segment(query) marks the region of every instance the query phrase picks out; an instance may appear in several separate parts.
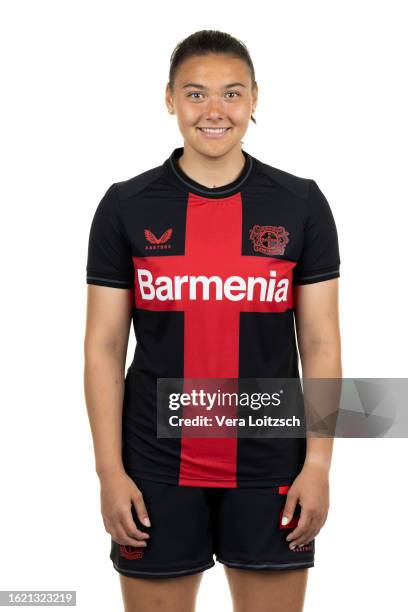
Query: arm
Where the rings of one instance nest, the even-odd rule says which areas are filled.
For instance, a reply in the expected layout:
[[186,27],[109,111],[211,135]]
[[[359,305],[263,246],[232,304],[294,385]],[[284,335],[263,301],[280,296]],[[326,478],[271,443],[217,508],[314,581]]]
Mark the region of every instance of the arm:
[[133,501],[139,520],[147,526],[150,525],[142,494],[133,481],[126,473],[122,461],[122,433],[121,429],[124,388],[124,375],[133,297],[131,290],[89,284],[88,290],[86,328],[84,346],[85,361],[84,374],[84,385],[86,402],[94,446],[96,470],[101,483],[101,507],[103,519],[106,530],[116,542],[126,545],[145,546],[144,540],[150,536],[138,529],[132,518],[131,507]]
[[96,471],[99,477],[105,474],[124,471],[121,454],[121,424],[124,387],[124,372],[128,342],[132,300],[132,291],[92,285],[88,285],[87,314],[84,347],[85,362],[84,375],[84,385],[87,408],[94,445]]
[[[341,349],[338,304],[338,278],[327,281],[297,287],[296,309],[295,314],[299,353],[301,360],[303,378],[342,378]],[[333,438],[308,437],[305,465],[316,465],[329,472],[333,447]]]
[[[338,303],[338,278],[330,280],[297,286],[295,317],[298,342],[303,378],[341,378],[342,374]],[[292,547],[309,543],[319,532],[326,520],[329,506],[329,475],[333,446],[333,438],[308,437],[306,456],[302,470],[290,488],[284,512],[289,522],[298,502],[302,507],[301,516],[297,526],[286,539]]]

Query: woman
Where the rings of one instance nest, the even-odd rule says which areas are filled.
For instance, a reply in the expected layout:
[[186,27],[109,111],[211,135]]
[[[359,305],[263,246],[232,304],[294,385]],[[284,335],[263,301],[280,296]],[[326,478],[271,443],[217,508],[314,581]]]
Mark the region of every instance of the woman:
[[[336,227],[327,201],[314,180],[301,178],[269,166],[242,149],[242,140],[256,107],[258,90],[252,62],[245,45],[228,34],[216,31],[200,31],[183,40],[173,52],[165,99],[169,114],[175,114],[184,142],[162,165],[110,186],[97,208],[90,231],[87,268],[88,302],[85,348],[85,391],[101,488],[101,508],[105,528],[111,536],[111,559],[120,576],[125,612],[160,610],[192,612],[203,571],[215,565],[213,554],[225,568],[235,612],[259,611],[300,612],[303,606],[308,570],[314,563],[314,539],[326,520],[329,503],[329,471],[333,439],[308,438],[185,436],[159,437],[156,426],[158,378],[299,378],[295,323],[304,377],[340,378],[341,370],[338,306],[339,253]],[[137,341],[134,360],[123,379],[129,330],[132,318]],[[182,416],[194,414],[187,406]]]

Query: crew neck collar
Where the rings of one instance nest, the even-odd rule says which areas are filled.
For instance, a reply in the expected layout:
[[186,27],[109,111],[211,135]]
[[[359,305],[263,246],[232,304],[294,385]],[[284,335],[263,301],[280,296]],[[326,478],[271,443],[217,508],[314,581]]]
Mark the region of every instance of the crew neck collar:
[[254,158],[247,152],[242,149],[245,159],[245,164],[239,176],[233,181],[220,187],[209,188],[195,181],[184,172],[178,164],[178,160],[184,152],[184,147],[179,147],[174,149],[170,156],[165,162],[165,164],[172,176],[188,190],[204,197],[224,197],[229,196],[240,191],[240,190],[251,174],[254,166]]

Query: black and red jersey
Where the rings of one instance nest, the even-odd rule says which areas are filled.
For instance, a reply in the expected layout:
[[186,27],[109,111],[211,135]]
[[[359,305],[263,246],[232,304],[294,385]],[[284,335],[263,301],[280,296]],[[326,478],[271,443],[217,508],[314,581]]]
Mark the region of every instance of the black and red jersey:
[[126,374],[123,409],[122,448],[124,465],[141,478],[185,486],[238,487],[272,486],[293,480],[302,468],[306,449],[306,438],[205,438],[157,438],[157,378],[299,378],[294,316],[295,286],[338,278],[340,262],[337,231],[329,204],[314,180],[298,177],[263,163],[243,150],[245,165],[237,180],[218,188],[208,188],[194,181],[181,170],[177,161],[184,151],[181,147],[175,149],[163,164],[127,180],[112,184],[98,205],[90,229],[86,283],[133,290],[133,323],[136,339],[134,359]]

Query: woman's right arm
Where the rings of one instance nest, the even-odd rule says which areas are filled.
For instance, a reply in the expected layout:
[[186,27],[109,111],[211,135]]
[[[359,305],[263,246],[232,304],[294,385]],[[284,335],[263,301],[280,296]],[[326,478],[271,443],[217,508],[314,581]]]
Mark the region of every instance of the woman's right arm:
[[94,285],[90,284],[88,288],[86,326],[84,346],[84,386],[86,403],[93,441],[95,457],[95,467],[101,484],[101,510],[106,531],[120,544],[136,546],[146,545],[144,541],[149,535],[138,529],[132,517],[131,506],[133,502],[137,516],[142,523],[149,527],[148,514],[140,491],[132,479],[127,475],[122,462],[122,410],[124,390],[124,372],[125,368],[133,299],[132,290]]

